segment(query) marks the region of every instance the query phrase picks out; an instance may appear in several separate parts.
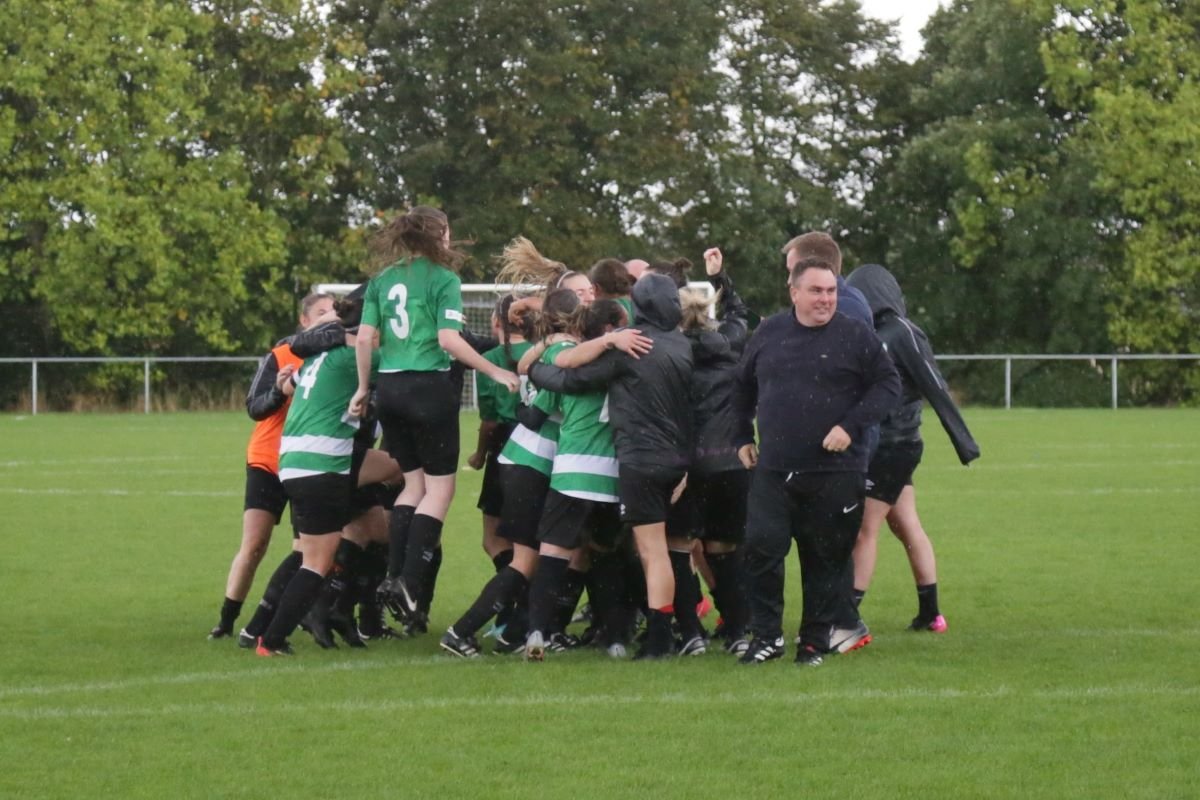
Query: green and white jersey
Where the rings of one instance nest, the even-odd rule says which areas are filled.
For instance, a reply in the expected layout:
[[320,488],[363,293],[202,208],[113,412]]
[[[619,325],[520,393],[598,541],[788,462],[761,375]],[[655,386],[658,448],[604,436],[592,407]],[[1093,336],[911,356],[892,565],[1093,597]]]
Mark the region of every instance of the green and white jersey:
[[559,394],[556,398],[562,417],[557,452],[554,457],[550,487],[565,495],[591,501],[618,503],[618,466],[608,412],[607,391],[578,394]]
[[620,297],[615,300],[619,304],[625,309],[627,316],[627,326],[632,327],[634,326],[634,310],[632,300],[630,297]]
[[[518,404],[532,398],[536,390],[529,384],[527,376],[520,376],[520,390],[516,393],[512,393],[489,377],[475,370],[476,397],[481,420],[512,423],[517,422],[516,413]],[[483,358],[507,370],[515,371],[515,364],[533,345],[529,342],[510,343],[511,362],[502,345],[485,352]]]
[[[536,432],[522,425],[517,425],[497,460],[502,464],[512,464],[530,467],[547,476],[551,475],[558,444],[559,432],[562,416],[558,409],[558,394],[538,389],[522,375],[520,392],[524,403],[544,411],[549,417]],[[555,355],[574,343],[562,342],[550,346],[540,359],[544,363],[552,363]]]
[[461,282],[457,275],[425,258],[420,257],[391,265],[369,282],[364,301],[362,322],[380,330],[381,372],[422,371],[444,371],[449,369],[451,358],[438,343],[438,331],[445,329],[461,331],[463,327]]
[[[347,416],[347,406],[358,385],[355,351],[353,347],[340,347],[307,359],[299,370],[295,391],[284,425],[280,447],[280,479],[285,480],[329,473],[349,474],[354,444],[353,439],[359,427],[359,419]],[[379,360],[376,353],[372,366]]]

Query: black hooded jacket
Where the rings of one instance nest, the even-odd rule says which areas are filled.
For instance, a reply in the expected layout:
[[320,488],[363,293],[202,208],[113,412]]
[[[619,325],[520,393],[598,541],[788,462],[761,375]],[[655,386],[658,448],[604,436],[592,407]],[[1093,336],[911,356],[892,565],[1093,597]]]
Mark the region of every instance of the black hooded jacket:
[[694,367],[691,383],[691,396],[694,419],[695,442],[691,471],[697,474],[711,474],[744,468],[737,456],[736,442],[738,423],[733,407],[734,383],[739,359],[749,336],[747,320],[749,312],[725,272],[708,278],[719,295],[717,311],[718,326],[714,329],[693,329],[685,332],[692,345]]
[[632,292],[636,328],[653,341],[653,350],[636,359],[621,351],[611,350],[592,363],[576,369],[564,369],[539,362],[530,367],[529,378],[539,388],[566,393],[579,393],[608,387],[608,406],[618,461],[623,466],[645,471],[669,470],[682,471],[688,468],[692,450],[692,414],[689,389],[693,363],[691,342],[678,329],[681,313],[678,291],[673,281],[663,275],[647,274],[637,281]]
[[923,398],[930,403],[947,433],[962,464],[966,465],[980,456],[980,448],[973,438],[948,391],[946,383],[937,367],[934,354],[926,334],[907,318],[904,297],[895,277],[881,265],[867,264],[857,269],[848,278],[849,284],[859,289],[866,296],[874,317],[876,331],[896,366],[901,378],[901,403],[881,422],[880,445],[919,442]]

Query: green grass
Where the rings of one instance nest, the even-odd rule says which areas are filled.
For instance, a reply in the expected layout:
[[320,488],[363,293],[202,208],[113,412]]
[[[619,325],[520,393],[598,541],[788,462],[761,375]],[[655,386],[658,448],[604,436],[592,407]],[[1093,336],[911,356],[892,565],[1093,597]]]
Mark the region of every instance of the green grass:
[[[207,643],[240,529],[243,450],[251,423],[238,414],[0,417],[0,494],[4,550],[0,571],[4,601],[0,663],[0,797],[644,797],[1200,797],[1200,631],[1195,612],[1200,411],[979,411],[966,414],[985,456],[968,470],[958,466],[935,421],[927,425],[927,458],[917,474],[919,506],[938,553],[942,605],[951,626],[946,636],[905,633],[916,604],[906,561],[894,539],[882,543],[878,575],[863,609],[876,637],[870,648],[812,670],[781,661],[759,668],[737,668],[724,654],[660,664],[611,663],[594,654],[566,654],[539,666],[491,657],[463,663],[438,654],[435,637],[376,645],[367,652],[320,651],[299,633],[296,659],[257,659],[226,641]],[[434,629],[443,629],[468,604],[492,567],[479,548],[476,473],[465,473],[446,530],[446,559],[434,609]],[[289,541],[281,528],[250,598],[252,604]],[[793,564],[786,624],[793,628],[799,610]],[[474,420],[464,419],[464,440],[473,436]]]

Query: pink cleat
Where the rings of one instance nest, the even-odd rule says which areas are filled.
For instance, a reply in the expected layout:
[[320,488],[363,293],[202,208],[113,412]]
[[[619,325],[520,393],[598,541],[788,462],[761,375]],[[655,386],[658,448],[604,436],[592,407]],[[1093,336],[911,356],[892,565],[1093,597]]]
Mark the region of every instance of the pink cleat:
[[944,617],[939,614],[933,620],[929,621],[919,618],[914,618],[910,626],[910,630],[917,631],[927,631],[935,633],[945,633],[948,629],[948,625]]

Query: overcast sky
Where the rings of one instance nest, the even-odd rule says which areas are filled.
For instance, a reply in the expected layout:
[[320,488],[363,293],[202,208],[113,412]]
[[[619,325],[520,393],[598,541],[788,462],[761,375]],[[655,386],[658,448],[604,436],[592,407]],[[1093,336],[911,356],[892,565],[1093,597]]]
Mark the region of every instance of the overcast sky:
[[922,44],[920,31],[929,17],[939,6],[939,0],[860,0],[865,13],[870,16],[887,20],[899,20],[899,32],[903,56],[911,62],[919,55]]

